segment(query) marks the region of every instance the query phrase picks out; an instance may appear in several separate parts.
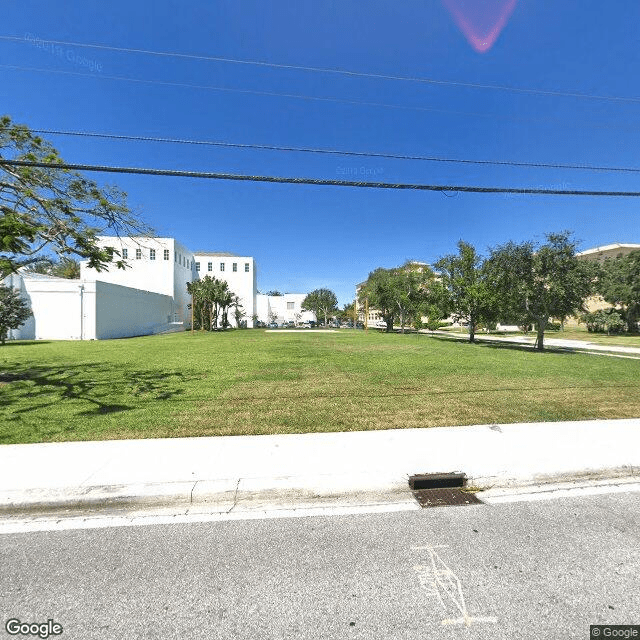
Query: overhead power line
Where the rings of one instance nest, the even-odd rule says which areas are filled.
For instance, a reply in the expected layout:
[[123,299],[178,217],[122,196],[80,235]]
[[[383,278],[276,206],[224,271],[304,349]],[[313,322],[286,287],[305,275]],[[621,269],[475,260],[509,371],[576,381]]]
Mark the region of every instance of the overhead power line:
[[231,174],[225,173],[146,168],[64,163],[51,163],[17,160],[0,159],[0,166],[42,168],[112,173],[178,177],[286,184],[384,189],[390,189],[449,192],[488,193],[532,195],[553,195],[607,197],[640,197],[640,191],[610,191],[547,189],[520,187],[488,187],[464,185],[443,185],[354,181],[297,177]]
[[234,88],[232,87],[205,85],[171,81],[155,80],[122,76],[91,73],[67,70],[0,64],[0,69],[44,73],[104,80],[121,81],[144,85],[172,87],[261,96],[302,100],[312,102],[329,103],[429,113],[435,113],[453,116],[466,116],[493,119],[519,123],[550,124],[560,124],[564,126],[577,126],[581,128],[614,129],[638,129],[627,124],[614,124],[594,122],[584,122],[580,123],[570,120],[555,118],[533,118],[519,117],[493,113],[474,112],[418,106],[357,100],[332,96],[325,97],[302,94]]
[[301,65],[276,63],[264,61],[172,52],[135,48],[118,47],[107,45],[60,40],[34,38],[30,41],[27,37],[9,36],[0,36],[0,40],[28,43],[32,41],[39,41],[53,44],[125,53],[131,53],[155,56],[214,62],[289,70],[338,75],[352,77],[408,82],[457,87],[510,92],[525,94],[558,97],[566,97],[593,100],[640,103],[640,98],[632,97],[589,94],[575,91],[557,90],[548,90],[500,85],[443,80],[419,76],[406,76],[358,71],[338,68],[330,68]]
[[387,159],[485,165],[536,168],[566,169],[605,172],[617,172],[640,173],[640,168],[600,166],[584,164],[542,163],[506,160],[483,160],[471,159],[385,153],[381,152],[365,152],[335,149],[319,148],[296,147],[260,144],[236,143],[222,141],[186,139],[148,136],[140,136],[78,131],[65,131],[53,129],[31,129],[32,132],[41,134],[98,138],[106,139],[211,146],[243,149],[335,155],[351,157],[369,157]]

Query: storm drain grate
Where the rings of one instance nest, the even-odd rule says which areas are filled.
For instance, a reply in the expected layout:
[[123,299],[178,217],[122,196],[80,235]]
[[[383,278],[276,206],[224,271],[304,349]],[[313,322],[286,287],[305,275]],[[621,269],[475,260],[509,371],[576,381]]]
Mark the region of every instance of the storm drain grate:
[[461,473],[440,473],[438,474],[430,474],[414,475],[409,478],[409,485],[416,500],[422,508],[442,506],[463,506],[473,504],[484,504],[474,493],[464,490],[466,483],[466,476]]

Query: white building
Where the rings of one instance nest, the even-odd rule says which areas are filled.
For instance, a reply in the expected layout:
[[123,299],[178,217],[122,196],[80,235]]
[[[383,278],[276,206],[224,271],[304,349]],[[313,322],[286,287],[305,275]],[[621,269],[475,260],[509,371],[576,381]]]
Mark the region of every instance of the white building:
[[186,285],[207,272],[219,279],[226,280],[231,290],[240,298],[248,327],[252,327],[256,308],[256,270],[253,258],[235,256],[228,254],[200,252],[196,255],[173,238],[99,237],[101,246],[113,246],[128,263],[127,269],[119,269],[114,266],[100,272],[88,267],[87,262],[81,263],[81,277],[77,280],[57,278],[30,273],[24,270],[5,279],[3,283],[20,291],[29,304],[33,315],[23,326],[10,332],[9,339],[54,339],[83,340],[125,337],[162,333],[189,328],[191,319],[190,300]]
[[21,292],[22,296],[28,303],[33,315],[19,328],[9,331],[8,339],[43,340],[89,340],[127,337],[183,330],[183,323],[173,322],[174,299],[170,296],[95,280],[73,280],[23,272],[6,277],[3,283]]
[[[257,275],[254,258],[246,256],[239,256],[231,253],[221,252],[203,252],[199,251],[194,253],[195,271],[196,277],[202,278],[208,275],[227,282],[229,289],[240,298],[244,319],[247,323],[247,327],[253,327],[254,317],[257,313]],[[229,321],[234,324],[233,314],[229,314]]]
[[115,284],[140,290],[153,292],[169,296],[173,299],[172,313],[172,322],[190,323],[190,297],[187,292],[186,285],[197,278],[194,263],[193,253],[183,245],[172,238],[99,237],[100,246],[113,246],[128,263],[127,269],[119,269],[114,266],[99,272],[89,267],[86,261],[81,263],[81,280],[93,280]]
[[259,321],[266,323],[274,322],[281,324],[293,321],[297,325],[307,321],[316,321],[315,314],[311,311],[302,311],[302,304],[307,294],[286,294],[279,296],[269,296],[265,294],[257,294],[257,309],[256,313]]

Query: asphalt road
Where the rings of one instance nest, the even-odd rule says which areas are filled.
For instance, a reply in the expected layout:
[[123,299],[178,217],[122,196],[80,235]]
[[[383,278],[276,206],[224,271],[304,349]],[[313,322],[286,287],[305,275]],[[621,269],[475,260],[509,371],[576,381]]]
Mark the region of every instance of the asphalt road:
[[7,619],[16,618],[24,622],[46,622],[49,618],[63,626],[63,639],[209,638],[286,639],[314,638],[409,639],[467,638],[564,640],[589,638],[589,624],[640,624],[640,492],[534,502],[439,508],[395,513],[183,524],[10,534],[0,536],[2,637],[12,637],[4,630]]

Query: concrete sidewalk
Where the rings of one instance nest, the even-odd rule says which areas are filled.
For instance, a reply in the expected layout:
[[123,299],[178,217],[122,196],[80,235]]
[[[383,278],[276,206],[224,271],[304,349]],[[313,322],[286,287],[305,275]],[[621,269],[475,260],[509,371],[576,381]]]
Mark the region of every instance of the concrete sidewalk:
[[[603,345],[583,340],[556,338],[549,338],[545,337],[544,344],[549,347],[559,347],[565,349],[570,349],[580,351],[592,351],[605,353],[616,353],[634,355],[640,355],[640,347],[632,347],[617,345]],[[494,334],[490,334],[476,333],[475,337],[477,341],[488,342],[499,342],[510,343],[533,346],[536,339],[535,335],[520,335],[502,336]],[[468,341],[468,334],[457,334],[445,331],[438,330],[431,333]]]
[[333,504],[345,500],[352,504],[378,504],[409,499],[408,476],[419,473],[464,471],[470,485],[482,487],[516,487],[548,482],[640,476],[640,419],[519,424],[311,434],[29,444],[0,446],[0,515],[11,516],[82,510],[92,513],[114,509],[135,510],[163,508],[210,511],[224,513],[245,509],[259,509],[271,504],[307,505]]

